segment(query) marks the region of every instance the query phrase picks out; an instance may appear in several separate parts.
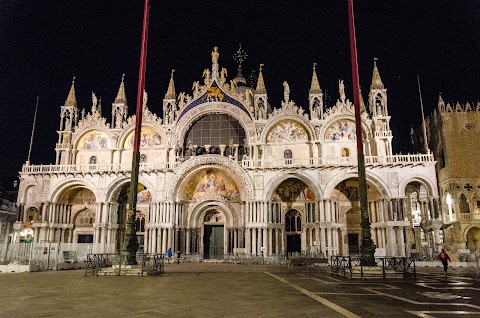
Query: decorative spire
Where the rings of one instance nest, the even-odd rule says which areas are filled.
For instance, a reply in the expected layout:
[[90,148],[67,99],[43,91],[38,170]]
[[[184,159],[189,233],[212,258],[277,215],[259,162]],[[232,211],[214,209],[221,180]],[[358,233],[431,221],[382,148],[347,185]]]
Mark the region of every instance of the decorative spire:
[[76,98],[74,85],[75,81],[75,77],[73,77],[72,82],[72,84],[66,101],[64,105],[66,106],[70,106],[77,107],[77,103]]
[[97,111],[100,116],[102,116],[102,109],[101,98],[100,96],[98,103]]
[[363,96],[360,88],[359,87],[360,103],[360,107],[361,113],[363,113],[367,111],[366,108]]
[[171,76],[169,84],[167,91],[167,92],[165,95],[165,99],[174,99],[176,98],[173,76],[175,69],[172,69]]
[[384,86],[382,81],[377,67],[376,62],[378,59],[379,58],[374,58],[374,66],[372,78],[371,89],[384,89]]
[[445,104],[443,99],[441,95],[442,93],[443,92],[439,92],[438,105],[444,104],[443,105]]
[[260,64],[259,70],[259,74],[257,83],[256,92],[254,93],[259,94],[266,94],[266,90],[264,81],[262,72],[262,68],[264,65],[265,64]]
[[309,94],[320,94],[322,93],[318,79],[316,72],[316,64],[318,63],[313,63],[313,72],[312,76],[311,87],[309,91]]
[[238,67],[238,73],[234,80],[237,86],[245,86],[247,85],[247,81],[243,75],[242,74],[242,63],[246,60],[247,56],[246,52],[242,49],[241,44],[239,44],[239,48],[233,56],[234,60],[239,64]]
[[122,77],[119,89],[117,95],[116,100],[115,98],[115,103],[122,103],[127,104],[126,94],[125,93],[124,80],[125,74],[123,74]]

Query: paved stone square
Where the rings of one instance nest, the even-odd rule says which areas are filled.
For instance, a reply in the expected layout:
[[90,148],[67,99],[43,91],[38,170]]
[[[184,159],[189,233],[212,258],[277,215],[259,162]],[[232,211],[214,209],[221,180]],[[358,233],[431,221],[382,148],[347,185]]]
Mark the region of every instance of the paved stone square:
[[387,279],[347,279],[330,275],[329,267],[306,269],[302,267],[287,268],[279,266],[245,265],[197,263],[192,264],[166,264],[166,275],[158,277],[84,277],[84,270],[58,271],[47,271],[35,273],[14,273],[0,274],[0,317],[299,317],[454,317],[459,316],[480,317],[480,283],[477,278],[465,276],[462,270],[452,268],[449,277],[445,278],[440,268],[420,268],[417,280]]

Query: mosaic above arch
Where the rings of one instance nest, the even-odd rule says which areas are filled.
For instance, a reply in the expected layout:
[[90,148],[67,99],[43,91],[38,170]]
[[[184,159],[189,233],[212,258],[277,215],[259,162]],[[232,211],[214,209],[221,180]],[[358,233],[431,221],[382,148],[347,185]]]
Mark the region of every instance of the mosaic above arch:
[[84,134],[80,139],[78,145],[78,149],[107,149],[111,147],[111,143],[110,139],[107,135],[107,134],[101,131],[97,130],[93,130]]
[[76,187],[67,190],[62,193],[58,200],[59,203],[80,204],[94,204],[96,203],[96,199],[95,195],[90,189],[82,187]]
[[302,126],[295,122],[291,120],[287,120],[278,123],[273,126],[269,131],[267,135],[267,140],[266,138],[267,143],[278,143],[296,141],[308,141],[308,134],[306,130]]
[[218,196],[231,200],[240,200],[238,187],[234,180],[224,171],[214,168],[208,168],[200,171],[191,177],[186,186],[183,192],[184,198],[182,199],[195,200],[205,197]]
[[356,131],[355,122],[348,120],[340,120],[335,122],[328,127],[325,132],[325,137],[324,135],[325,140],[330,140],[335,141],[339,140],[343,141],[348,140],[356,140]]
[[272,201],[294,202],[295,201],[312,201],[316,200],[315,192],[303,182],[297,179],[287,179],[280,184],[275,190],[272,196]]
[[[146,126],[142,126],[141,131],[140,146],[145,148],[146,147],[156,147],[161,145],[161,136],[159,132],[153,128],[151,127]],[[132,148],[133,148],[134,142],[134,130],[132,130],[128,135],[126,139],[125,138],[124,147],[125,149]]]

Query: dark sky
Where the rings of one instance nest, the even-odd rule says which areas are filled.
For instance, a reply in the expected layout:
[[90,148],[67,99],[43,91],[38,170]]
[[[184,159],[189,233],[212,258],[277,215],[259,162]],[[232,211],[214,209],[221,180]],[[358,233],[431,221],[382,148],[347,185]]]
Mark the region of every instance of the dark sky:
[[[126,83],[129,112],[133,114],[135,106],[143,12],[143,0],[92,1],[34,1],[0,0],[0,179],[15,177],[27,158],[36,97],[40,95],[39,110],[31,159],[32,164],[54,164],[60,106],[64,103],[74,75],[79,109],[91,109],[91,90],[102,98],[103,113],[110,122],[111,105],[116,95],[122,74],[126,73]],[[236,64],[232,57],[240,42],[249,57],[242,67],[246,76],[261,63],[265,64],[264,75],[270,103],[279,108],[285,79],[289,82],[292,98],[298,105],[307,106],[312,64],[316,62],[321,87],[327,95],[326,106],[332,106],[338,97],[338,79],[345,79],[347,98],[352,99],[347,0],[311,1],[306,5],[296,1],[153,1],[151,6],[146,82],[150,111],[161,114],[161,102],[167,87],[171,69],[175,67],[175,90],[190,93],[193,81],[200,80],[203,68],[211,67],[211,49],[218,45],[220,54],[219,65],[229,70],[229,78],[235,76]],[[395,153],[411,151],[409,132],[411,125],[418,126],[421,120],[416,74],[420,75],[425,110],[428,115],[436,107],[439,91],[448,102],[475,102],[480,99],[480,0],[438,1],[389,1],[365,0],[355,2],[356,26],[360,80],[366,100],[372,75],[373,58],[377,57],[381,77],[387,89]]]

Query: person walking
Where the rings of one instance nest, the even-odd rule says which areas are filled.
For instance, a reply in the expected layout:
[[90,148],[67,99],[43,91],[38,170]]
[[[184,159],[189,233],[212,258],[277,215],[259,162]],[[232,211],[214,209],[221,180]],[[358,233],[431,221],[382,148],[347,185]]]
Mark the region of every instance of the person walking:
[[167,252],[168,262],[169,264],[170,262],[170,260],[172,256],[172,252],[171,248],[168,248]]
[[438,256],[439,259],[442,263],[444,268],[445,276],[447,276],[448,265],[448,261],[452,262],[449,256],[445,251],[446,250],[442,248],[442,249],[439,255]]

